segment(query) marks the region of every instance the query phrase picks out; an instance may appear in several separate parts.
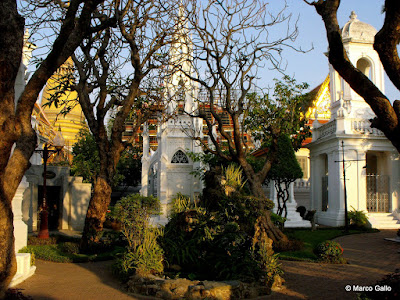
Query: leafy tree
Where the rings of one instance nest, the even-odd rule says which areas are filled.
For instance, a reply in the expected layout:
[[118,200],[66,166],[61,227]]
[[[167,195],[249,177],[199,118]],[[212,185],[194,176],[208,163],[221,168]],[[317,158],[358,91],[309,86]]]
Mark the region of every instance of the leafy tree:
[[93,183],[99,171],[100,159],[98,151],[95,140],[92,134],[87,130],[81,130],[79,133],[78,140],[73,147],[72,153],[73,155],[73,159],[71,167],[71,173],[76,176],[82,176],[84,181],[84,182],[88,182]]
[[271,133],[271,128],[279,128],[279,134],[289,136],[295,151],[299,149],[304,139],[311,135],[310,128],[307,124],[308,120],[304,119],[304,114],[308,108],[310,102],[309,95],[303,92],[309,87],[307,83],[297,83],[295,79],[285,75],[282,80],[274,79],[275,83],[274,90],[271,96],[268,94],[261,96],[254,93],[248,95],[249,105],[249,111],[244,123],[248,131],[250,131],[253,139],[261,142],[261,147],[269,147],[274,137]]
[[[289,22],[290,16],[285,16],[284,8],[276,16],[267,11],[267,4],[262,1],[230,1],[229,5],[224,2],[214,0],[208,2],[207,6],[198,9],[195,14],[188,18],[192,30],[191,35],[193,42],[193,67],[195,71],[195,75],[180,69],[186,76],[200,85],[199,105],[200,109],[191,116],[202,118],[206,124],[208,133],[208,142],[200,138],[195,138],[203,146],[204,150],[220,157],[227,161],[236,163],[241,166],[253,195],[260,198],[265,199],[262,185],[274,161],[278,150],[277,139],[284,127],[278,122],[268,121],[269,125],[265,129],[270,138],[269,149],[262,168],[257,173],[247,159],[250,151],[244,135],[248,129],[243,122],[247,117],[258,97],[252,99],[248,97],[254,86],[258,68],[263,67],[268,63],[273,68],[280,70],[280,61],[282,50],[288,46],[295,38],[297,31],[296,27],[291,28]],[[269,236],[276,242],[286,238],[272,223],[267,213],[264,225]],[[290,27],[285,33],[274,40],[270,31],[277,30],[283,25]],[[290,115],[290,111],[281,110],[283,114]],[[285,116],[282,120],[289,117]]]
[[268,174],[267,179],[273,180],[275,188],[277,192],[277,202],[278,200],[277,214],[280,216],[287,217],[287,208],[286,204],[289,198],[290,194],[289,188],[291,183],[292,183],[297,179],[302,177],[303,173],[299,164],[296,158],[295,154],[290,138],[286,135],[281,135],[278,139],[278,151],[277,155],[276,160]]
[[[12,200],[25,172],[29,167],[29,160],[35,148],[36,142],[36,134],[31,125],[31,114],[39,94],[49,78],[66,60],[88,34],[110,25],[110,18],[100,18],[97,13],[97,9],[102,0],[72,0],[67,2],[61,1],[26,1],[29,13],[25,14],[28,25],[35,23],[34,26],[43,39],[47,39],[48,51],[42,55],[42,59],[20,95],[16,95],[15,87],[16,79],[21,63],[25,29],[25,19],[18,10],[17,5],[23,4],[19,1],[5,0],[0,2],[0,145],[0,298],[3,298],[5,292],[16,271],[16,265],[14,245],[13,226]],[[54,35],[49,36],[50,29],[54,30]]]
[[[72,153],[74,157],[71,168],[71,174],[78,176],[82,176],[85,182],[94,183],[99,173],[100,167],[100,158],[94,136],[87,130],[81,130],[76,144],[74,145]],[[139,182],[141,178],[141,162],[139,152],[141,148],[130,146],[125,149],[121,156],[116,168],[117,170],[112,182],[112,186],[122,185],[127,186],[136,186]]]
[[[392,105],[388,98],[376,87],[372,81],[352,64],[343,46],[340,27],[337,18],[337,11],[340,5],[340,0],[324,0],[312,1],[302,0],[308,4],[314,6],[317,12],[322,18],[325,25],[329,47],[328,57],[330,63],[344,80],[349,84],[351,88],[367,102],[375,114],[375,118],[371,120],[371,127],[381,130],[394,146],[400,153],[400,100],[395,100]],[[375,36],[374,44],[374,48],[378,53],[386,73],[395,86],[400,90],[400,61],[397,48],[400,40],[400,32],[398,29],[400,25],[400,2],[396,0],[386,0],[383,9],[385,16],[384,23],[382,27]]]
[[141,156],[140,154],[141,150],[141,146],[128,146],[122,154],[120,159],[117,165],[117,172],[121,177],[119,184],[126,186],[137,186],[141,181],[141,171],[142,167],[141,162]]
[[[116,28],[108,28],[92,34],[80,44],[78,49],[72,56],[75,68],[60,80],[61,93],[67,93],[72,90],[76,91],[78,95],[78,100],[94,138],[99,156],[99,170],[96,176],[86,218],[81,244],[81,250],[88,248],[90,243],[98,241],[111,197],[112,184],[117,174],[117,164],[128,146],[135,143],[140,127],[156,112],[163,110],[164,92],[162,85],[167,72],[165,66],[169,64],[169,45],[174,42],[174,34],[182,22],[176,22],[180,4],[165,0],[160,1],[152,0],[139,1],[115,0],[110,3],[103,4],[101,12],[105,16],[116,16]],[[133,134],[128,141],[123,140],[122,136],[125,129],[125,122],[128,118]],[[57,102],[57,98],[52,98],[50,102],[57,103],[67,109],[74,106],[69,99]],[[113,120],[110,124],[106,124],[106,117],[113,112]]]

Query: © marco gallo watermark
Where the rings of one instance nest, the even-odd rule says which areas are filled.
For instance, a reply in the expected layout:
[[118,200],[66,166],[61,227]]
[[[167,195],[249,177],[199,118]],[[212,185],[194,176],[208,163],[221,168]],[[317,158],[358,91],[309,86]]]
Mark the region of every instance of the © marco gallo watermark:
[[358,285],[347,285],[346,284],[345,289],[347,292],[369,292],[373,291],[382,292],[389,292],[392,290],[391,286],[385,285],[370,285],[366,286]]

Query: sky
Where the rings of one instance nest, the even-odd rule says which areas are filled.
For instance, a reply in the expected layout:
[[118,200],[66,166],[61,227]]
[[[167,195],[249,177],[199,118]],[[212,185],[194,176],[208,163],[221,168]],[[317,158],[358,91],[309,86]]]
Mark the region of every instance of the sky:
[[[308,5],[302,0],[261,0],[268,3],[268,10],[275,12],[281,9],[286,4],[287,5],[286,14],[292,14],[293,23],[298,18],[298,25],[299,34],[294,44],[298,48],[300,47],[305,50],[313,48],[306,53],[300,53],[290,49],[286,49],[282,54],[287,66],[284,74],[292,76],[299,82],[306,82],[310,85],[310,90],[322,83],[328,74],[328,59],[324,54],[327,50],[327,41],[325,28],[322,20],[315,10],[313,6]],[[342,0],[338,12],[339,25],[342,27],[349,19],[351,11],[355,11],[359,20],[370,24],[378,30],[381,28],[384,20],[384,15],[381,11],[385,0]],[[259,71],[257,76],[261,78],[257,84],[260,87],[273,86],[273,78],[282,79],[282,74],[265,68]],[[385,75],[385,95],[392,101],[396,99],[400,99],[400,92],[393,85]],[[280,36],[286,32],[275,32],[276,36]]]
[[[307,82],[311,89],[322,83],[328,74],[328,58],[324,55],[328,47],[325,28],[322,19],[316,12],[314,7],[308,5],[302,0],[286,0],[288,13],[292,13],[294,19],[298,18],[299,35],[294,44],[304,49],[310,49],[312,46],[314,49],[306,53],[298,53],[293,50],[286,50],[283,55],[287,62],[286,74],[295,77],[298,82]],[[348,21],[351,11],[355,11],[360,21],[370,24],[378,30],[383,26],[384,16],[381,11],[385,0],[342,0],[338,12],[338,20],[341,27]],[[385,93],[390,100],[400,99],[400,94],[390,81],[386,75],[385,80]],[[272,82],[273,78],[282,78],[279,74],[272,72],[265,71],[262,79]],[[269,4],[272,10],[283,5],[284,0],[268,0]]]

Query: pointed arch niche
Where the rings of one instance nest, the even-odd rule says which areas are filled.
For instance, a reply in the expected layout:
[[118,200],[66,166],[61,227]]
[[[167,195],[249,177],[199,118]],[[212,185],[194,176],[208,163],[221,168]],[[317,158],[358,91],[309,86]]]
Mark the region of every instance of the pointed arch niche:
[[187,156],[182,150],[177,150],[179,151],[176,151],[171,160],[171,163],[176,164],[188,164],[189,162],[189,160]]

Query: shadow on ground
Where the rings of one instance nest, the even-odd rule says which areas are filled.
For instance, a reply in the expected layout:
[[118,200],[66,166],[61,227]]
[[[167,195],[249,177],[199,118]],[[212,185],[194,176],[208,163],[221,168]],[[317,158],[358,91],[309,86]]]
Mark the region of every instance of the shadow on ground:
[[[400,245],[383,239],[387,237],[395,237],[396,230],[384,230],[378,233],[370,233],[346,236],[336,239],[344,249],[344,255],[350,263],[345,265],[336,265],[289,261],[281,261],[284,270],[285,286],[282,290],[265,297],[260,297],[257,299],[356,299],[356,293],[345,291],[346,285],[372,285],[385,275],[400,267],[399,253]],[[70,264],[55,263],[37,260],[37,269],[35,275],[19,285],[15,288],[21,289],[24,294],[40,300],[65,300],[78,299],[90,300],[113,299],[117,300],[132,299],[153,299],[155,298],[126,294],[123,285],[119,283],[117,279],[112,276],[110,268],[112,261],[90,263]]]

